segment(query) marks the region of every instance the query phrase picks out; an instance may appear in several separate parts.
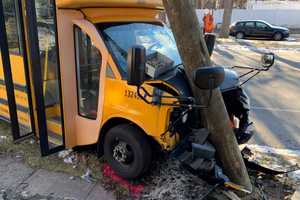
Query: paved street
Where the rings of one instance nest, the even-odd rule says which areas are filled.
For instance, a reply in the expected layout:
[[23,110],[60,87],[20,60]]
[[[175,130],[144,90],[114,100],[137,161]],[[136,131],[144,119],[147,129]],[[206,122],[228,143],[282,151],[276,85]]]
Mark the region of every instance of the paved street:
[[[107,200],[112,200],[116,198],[110,193],[105,191],[100,183],[89,183],[83,180],[79,177],[74,177],[70,178],[70,176],[64,173],[60,173],[52,172],[41,169],[36,170],[29,167],[22,160],[15,157],[0,155],[0,199],[7,199],[11,200],[26,199],[38,200],[42,199],[63,200],[69,199],[70,200],[96,200],[100,199]],[[4,192],[5,190],[5,194],[1,194]]]
[[[261,145],[267,145],[279,148],[300,149],[300,79],[300,54],[299,47],[292,47],[287,49],[273,50],[276,55],[276,63],[270,71],[264,72],[245,85],[246,90],[251,99],[251,103],[253,111],[252,114],[256,127],[257,133],[250,143],[255,143]],[[237,65],[260,66],[260,57],[261,51],[267,50],[261,47],[257,49],[250,44],[250,46],[244,49],[237,45],[232,45],[228,46],[224,45],[218,45],[213,57],[213,59],[217,64],[230,66]],[[265,45],[268,47],[272,49],[272,47]]]

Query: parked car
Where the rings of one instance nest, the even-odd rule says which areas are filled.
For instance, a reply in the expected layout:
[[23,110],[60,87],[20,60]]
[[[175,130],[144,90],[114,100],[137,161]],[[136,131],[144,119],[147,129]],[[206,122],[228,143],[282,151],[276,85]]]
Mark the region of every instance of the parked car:
[[245,21],[238,21],[234,23],[230,26],[230,35],[235,37],[238,39],[242,39],[246,37],[267,38],[273,39],[277,41],[279,41],[289,37],[289,29],[284,27],[275,26],[270,24],[267,22],[260,20],[249,20]]

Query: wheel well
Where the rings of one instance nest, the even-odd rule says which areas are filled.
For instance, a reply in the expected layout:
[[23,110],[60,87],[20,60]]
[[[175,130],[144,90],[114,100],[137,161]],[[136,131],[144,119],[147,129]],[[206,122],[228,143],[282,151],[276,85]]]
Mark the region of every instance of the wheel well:
[[238,33],[242,33],[245,37],[245,32],[240,30],[236,32],[236,36]]
[[151,146],[151,147],[160,148],[160,146],[157,141],[152,138],[151,136],[147,135],[143,129],[136,124],[129,120],[122,118],[111,118],[113,119],[109,119],[103,126],[100,131],[99,138],[97,144],[97,156],[100,157],[102,156],[104,152],[103,147],[104,143],[104,139],[106,135],[110,129],[121,124],[129,124],[139,129],[143,132],[145,133],[145,135],[149,141]]
[[280,31],[275,31],[273,35],[273,37],[278,33],[282,35],[284,34]]

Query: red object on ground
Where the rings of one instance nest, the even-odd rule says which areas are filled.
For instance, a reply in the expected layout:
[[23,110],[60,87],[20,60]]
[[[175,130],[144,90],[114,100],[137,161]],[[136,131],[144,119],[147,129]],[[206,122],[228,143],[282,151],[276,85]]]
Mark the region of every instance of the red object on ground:
[[142,184],[133,184],[129,182],[129,181],[123,178],[116,174],[116,173],[108,164],[104,164],[103,169],[102,167],[102,172],[104,176],[113,179],[111,180],[119,184],[126,189],[128,189],[132,196],[139,198],[141,194],[144,189],[144,185]]

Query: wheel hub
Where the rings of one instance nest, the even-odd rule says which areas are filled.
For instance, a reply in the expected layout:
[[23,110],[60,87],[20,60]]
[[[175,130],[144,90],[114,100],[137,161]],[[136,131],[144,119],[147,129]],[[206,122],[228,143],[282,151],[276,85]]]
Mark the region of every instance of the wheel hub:
[[127,144],[124,142],[120,142],[114,147],[113,151],[113,155],[114,159],[121,163],[127,164],[129,162],[131,153],[128,149]]

